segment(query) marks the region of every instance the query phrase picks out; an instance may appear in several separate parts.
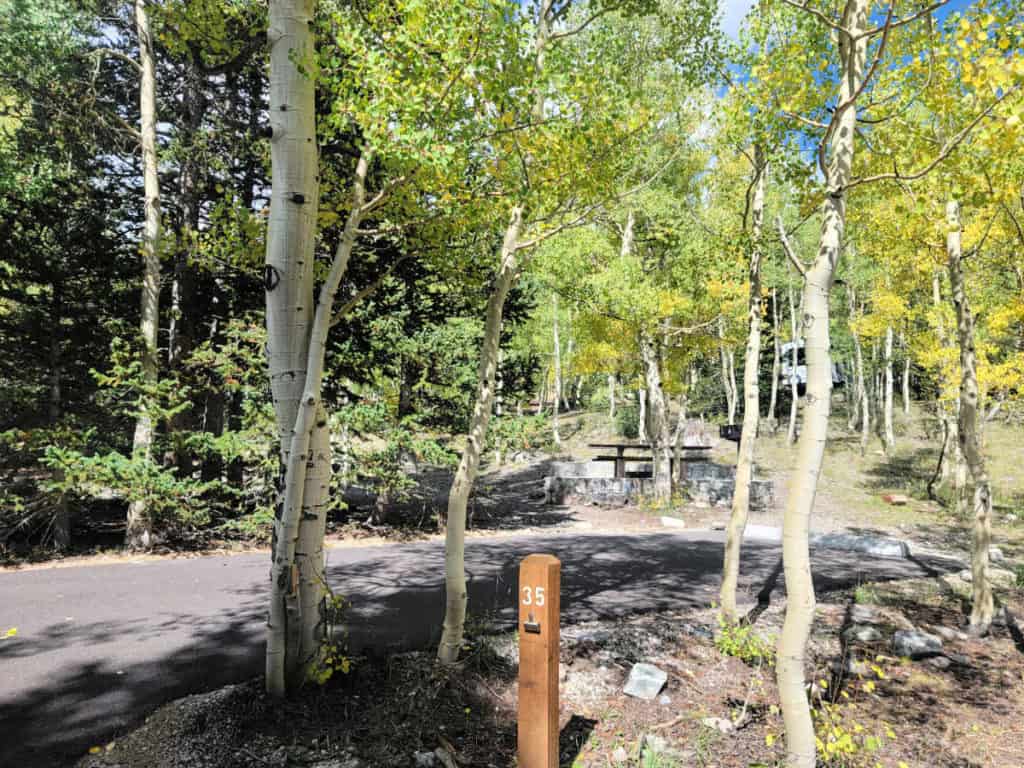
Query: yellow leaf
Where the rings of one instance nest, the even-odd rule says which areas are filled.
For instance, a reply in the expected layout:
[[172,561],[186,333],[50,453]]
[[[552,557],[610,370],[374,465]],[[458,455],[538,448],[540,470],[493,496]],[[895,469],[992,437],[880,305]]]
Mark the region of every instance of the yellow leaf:
[[93,746],[88,749],[89,754],[99,754],[102,750],[103,749],[99,746]]
[[4,639],[13,637],[17,635],[18,631],[17,627],[14,627],[7,630],[2,638]]

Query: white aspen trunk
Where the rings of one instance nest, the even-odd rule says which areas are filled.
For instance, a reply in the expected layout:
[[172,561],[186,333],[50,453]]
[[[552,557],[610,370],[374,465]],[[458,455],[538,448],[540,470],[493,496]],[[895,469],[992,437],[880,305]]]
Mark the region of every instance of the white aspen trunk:
[[331,468],[327,418],[321,395],[327,337],[331,326],[334,299],[351,257],[359,225],[365,213],[365,181],[372,155],[365,149],[357,161],[350,212],[314,309],[313,267],[318,201],[318,169],[313,79],[309,75],[309,58],[313,52],[313,0],[275,0],[270,7],[268,38],[271,48],[270,104],[272,179],[271,209],[268,224],[265,280],[268,336],[267,353],[284,476],[274,522],[269,616],[267,626],[266,683],[268,693],[278,698],[301,685],[318,664],[325,631],[323,539]]
[[639,405],[638,438],[641,442],[647,442],[649,437],[647,431],[647,392],[645,388],[640,388],[637,393]]
[[861,411],[864,385],[863,352],[859,335],[852,326],[856,319],[856,296],[855,289],[847,284],[846,289],[848,302],[850,330],[854,348],[854,391],[851,398],[852,404],[848,426],[848,430],[853,431],[864,416]]
[[749,513],[750,493],[754,461],[754,453],[759,421],[759,361],[760,357],[762,300],[761,295],[761,267],[766,166],[760,145],[755,147],[755,184],[751,207],[752,219],[751,241],[752,245],[748,270],[749,289],[748,308],[748,336],[745,354],[744,383],[744,410],[735,477],[735,485],[729,523],[727,529],[720,594],[721,611],[727,620],[736,621],[736,595],[742,539]]
[[911,366],[909,347],[905,335],[901,334],[901,345],[904,355],[902,374],[902,400],[903,412],[905,416],[910,416],[911,408],[910,376]]
[[792,342],[791,353],[791,368],[790,385],[791,403],[787,436],[787,443],[791,445],[796,444],[797,434],[797,422],[799,398],[797,372],[799,347],[800,341],[799,334],[801,325],[795,305],[792,286],[788,289],[788,301],[790,313],[791,337]]
[[[143,261],[140,331],[142,346],[142,376],[147,385],[155,385],[158,377],[158,333],[160,278],[159,246],[161,218],[159,184],[157,163],[155,55],[150,21],[144,0],[135,0],[134,9],[139,48],[140,82],[140,137],[144,191],[145,222],[140,245]],[[148,549],[152,544],[152,525],[146,504],[142,501],[132,501],[127,512],[125,544],[128,549]],[[154,434],[153,418],[144,404],[137,418],[133,438],[133,456],[150,461]]]
[[654,497],[657,501],[666,502],[671,499],[672,487],[671,460],[672,456],[671,435],[666,403],[661,381],[660,360],[655,341],[645,332],[641,332],[639,343],[647,388],[647,399],[649,403],[646,428],[652,451],[653,463]]
[[895,447],[895,440],[893,419],[894,401],[893,343],[893,331],[891,326],[887,326],[886,331],[884,350],[884,392],[883,407],[884,429],[884,447],[886,455],[891,455]]
[[729,387],[732,397],[729,412],[729,424],[735,423],[738,406],[739,397],[735,371],[735,355],[734,350],[730,348],[727,353],[728,374],[729,380]]
[[[941,378],[942,371],[940,365],[939,375],[940,379],[936,400],[936,410],[943,427],[943,442],[932,482],[929,487],[929,497],[934,499],[936,486],[942,487],[949,481],[951,474],[951,466],[958,461],[960,455],[956,413],[960,412],[958,404],[951,410],[943,401]],[[936,332],[940,346],[946,348],[950,343],[941,314],[941,306],[942,302],[940,273],[937,269],[932,275],[932,295],[933,305],[936,311]]]
[[720,362],[722,382],[726,397],[728,423],[733,425],[735,416],[736,403],[735,377],[731,370],[729,357],[731,353],[725,345],[725,331],[724,318],[720,318],[718,323]]
[[561,366],[561,352],[559,332],[558,297],[557,292],[553,297],[553,320],[552,324],[553,336],[553,359],[555,388],[553,401],[552,422],[552,429],[555,445],[561,446],[561,442],[559,430],[559,415],[563,400],[563,386]]
[[846,0],[841,24],[849,32],[839,32],[840,86],[829,144],[830,154],[825,174],[826,192],[818,254],[805,274],[803,307],[807,376],[803,423],[783,521],[783,563],[787,598],[785,618],[777,649],[777,684],[785,728],[787,768],[813,768],[816,764],[816,741],[805,683],[805,656],[816,605],[809,558],[809,525],[827,440],[832,384],[829,330],[830,292],[841,253],[845,230],[846,190],[852,174],[856,120],[855,102],[864,76],[868,38],[862,35],[868,25],[869,0]]
[[503,241],[499,266],[488,301],[478,374],[478,390],[465,447],[455,474],[448,499],[445,550],[445,576],[446,608],[442,634],[437,653],[438,662],[451,665],[457,661],[463,638],[467,599],[464,552],[467,503],[479,468],[480,455],[485,441],[494,395],[494,381],[497,362],[504,305],[520,265],[517,250],[522,227],[523,208],[516,206],[512,211]]
[[767,419],[770,431],[774,434],[778,427],[777,407],[778,401],[778,383],[781,367],[781,343],[779,330],[780,316],[777,301],[777,291],[773,287],[772,292],[773,346],[773,358],[769,405],[767,413]]
[[615,390],[616,378],[614,374],[608,374],[607,381],[608,379],[609,405],[609,420],[613,421],[615,417],[616,407],[616,401]]
[[[860,442],[861,454],[865,455],[869,444],[872,425],[871,389],[864,374],[864,361],[862,357],[861,366],[861,380],[860,384],[861,390],[861,438]],[[863,304],[861,310],[863,313]]]
[[989,574],[989,549],[991,542],[992,493],[984,457],[981,451],[978,438],[978,417],[979,399],[974,332],[974,320],[965,288],[962,267],[960,210],[956,200],[950,200],[946,206],[947,232],[947,254],[951,285],[951,293],[956,316],[960,355],[961,375],[959,425],[958,435],[960,446],[974,485],[972,527],[971,569],[972,573],[972,609],[970,619],[970,630],[978,634],[986,633],[993,618],[994,606]]

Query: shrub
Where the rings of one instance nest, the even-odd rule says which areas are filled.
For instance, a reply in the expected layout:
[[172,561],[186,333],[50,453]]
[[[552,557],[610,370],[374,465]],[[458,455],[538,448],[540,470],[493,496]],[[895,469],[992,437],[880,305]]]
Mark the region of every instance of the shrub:
[[716,634],[715,641],[716,648],[724,655],[735,657],[748,664],[773,666],[774,662],[774,638],[763,636],[755,631],[752,625],[739,622],[731,622],[720,612],[717,617],[719,630]]

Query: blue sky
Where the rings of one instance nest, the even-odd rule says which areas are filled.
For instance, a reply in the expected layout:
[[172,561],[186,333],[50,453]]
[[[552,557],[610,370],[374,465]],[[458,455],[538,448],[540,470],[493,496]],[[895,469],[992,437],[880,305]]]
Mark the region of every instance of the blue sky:
[[[757,0],[718,0],[722,14],[722,28],[731,37],[735,37],[742,21]],[[971,0],[951,0],[948,4],[937,12],[937,16],[941,19],[951,12],[965,9],[971,4]]]

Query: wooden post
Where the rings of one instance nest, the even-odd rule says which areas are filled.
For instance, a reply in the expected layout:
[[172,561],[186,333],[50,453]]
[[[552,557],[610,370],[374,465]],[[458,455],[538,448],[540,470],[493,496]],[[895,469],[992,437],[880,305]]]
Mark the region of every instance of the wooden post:
[[519,574],[519,684],[518,707],[518,768],[559,768],[559,708],[560,584],[560,561],[552,555],[532,554],[522,561]]

